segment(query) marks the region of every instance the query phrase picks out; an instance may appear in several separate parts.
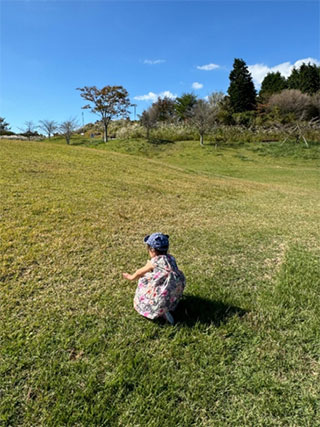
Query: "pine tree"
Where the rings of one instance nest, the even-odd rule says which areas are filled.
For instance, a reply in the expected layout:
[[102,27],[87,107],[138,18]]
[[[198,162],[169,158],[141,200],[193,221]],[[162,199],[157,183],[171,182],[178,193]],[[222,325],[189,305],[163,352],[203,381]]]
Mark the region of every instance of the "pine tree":
[[4,131],[9,130],[9,125],[5,120],[5,118],[1,117],[0,118],[0,131]]
[[228,89],[228,93],[230,101],[231,110],[235,113],[242,112],[256,109],[256,91],[252,79],[250,72],[248,70],[246,63],[241,59],[234,59],[233,69],[229,76],[230,81],[230,85]]
[[183,122],[188,120],[191,116],[192,112],[192,108],[193,108],[197,101],[197,96],[192,93],[185,93],[180,97],[176,98],[175,105],[175,112],[178,118],[178,120]]
[[284,77],[279,73],[281,72],[275,72],[277,73],[271,72],[273,73],[268,73],[267,75],[262,82],[261,87],[259,94],[260,101],[264,102],[268,100],[271,95],[275,93],[278,93],[287,88],[287,83],[285,77]]
[[299,69],[294,68],[291,74],[288,78],[288,85],[289,89],[297,89],[304,93],[310,94],[311,95],[315,93],[320,90],[320,67],[310,63],[308,64],[303,63]]

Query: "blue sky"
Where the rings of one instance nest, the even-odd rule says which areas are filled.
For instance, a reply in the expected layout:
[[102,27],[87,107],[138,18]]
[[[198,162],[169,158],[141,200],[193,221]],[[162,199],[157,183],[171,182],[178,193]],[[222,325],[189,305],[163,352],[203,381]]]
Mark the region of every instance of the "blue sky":
[[[60,122],[74,116],[82,123],[82,107],[85,103],[76,88],[86,86],[122,85],[128,90],[132,103],[137,103],[137,115],[149,106],[158,95],[174,96],[193,91],[198,97],[204,97],[214,91],[227,91],[230,73],[234,58],[243,58],[248,65],[257,88],[268,71],[279,70],[285,75],[289,74],[293,66],[308,58],[319,64],[319,2],[310,0],[264,1],[153,1],[37,0],[0,0],[1,36],[1,59],[0,116],[4,117],[14,131],[18,131],[30,120],[37,124],[39,120],[48,119]],[[99,118],[84,109],[84,123],[94,121]]]

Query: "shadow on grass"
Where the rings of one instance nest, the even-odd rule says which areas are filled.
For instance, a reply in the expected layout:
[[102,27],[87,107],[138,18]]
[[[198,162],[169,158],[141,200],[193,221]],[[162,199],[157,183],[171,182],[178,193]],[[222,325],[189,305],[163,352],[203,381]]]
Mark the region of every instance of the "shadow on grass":
[[105,144],[103,140],[97,140],[80,139],[76,140],[71,140],[71,141],[70,145],[75,146],[80,146],[93,147],[98,146],[102,144]]
[[205,142],[205,146],[211,147],[217,149],[236,148],[242,147],[243,146],[248,144],[242,141],[235,141],[237,142],[226,140],[222,141],[218,141],[212,140],[214,141]]
[[220,301],[214,301],[197,296],[185,295],[179,304],[173,315],[176,323],[183,324],[190,327],[194,326],[198,322],[202,324],[213,324],[217,326],[227,322],[230,318],[236,316],[241,317],[247,313],[247,311],[238,307],[226,304]]
[[77,139],[79,140],[71,140],[69,145],[74,146],[81,146],[81,145],[83,146],[87,145],[87,140],[85,139],[81,139],[83,140]]
[[155,145],[170,144],[174,144],[174,141],[169,140],[165,139],[155,138],[151,138],[147,141],[151,144]]

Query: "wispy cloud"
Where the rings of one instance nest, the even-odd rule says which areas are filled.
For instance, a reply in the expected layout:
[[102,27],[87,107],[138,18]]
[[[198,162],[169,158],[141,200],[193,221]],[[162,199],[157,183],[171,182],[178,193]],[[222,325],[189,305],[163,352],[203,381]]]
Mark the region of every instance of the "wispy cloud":
[[196,90],[198,90],[202,88],[203,88],[203,84],[198,82],[194,82],[192,85],[192,88]]
[[315,64],[319,66],[320,62],[313,58],[310,57],[308,58],[298,60],[293,64],[286,62],[270,67],[264,64],[259,64],[249,65],[248,68],[252,76],[254,82],[256,86],[260,87],[261,84],[264,78],[268,73],[275,72],[280,72],[280,74],[287,78],[291,73],[293,68],[299,68],[304,63],[309,64],[307,63]]
[[163,59],[157,59],[153,60],[149,59],[145,59],[143,63],[146,64],[150,65],[154,65],[164,63],[167,61]]
[[140,101],[150,101],[155,102],[160,96],[160,98],[164,98],[166,97],[172,99],[174,99],[178,96],[175,94],[173,94],[169,91],[164,91],[162,92],[157,94],[152,92],[149,92],[148,94],[136,96],[135,95],[134,99]]
[[197,69],[207,71],[209,71],[220,68],[220,66],[216,64],[212,63],[208,64],[199,66],[197,66]]

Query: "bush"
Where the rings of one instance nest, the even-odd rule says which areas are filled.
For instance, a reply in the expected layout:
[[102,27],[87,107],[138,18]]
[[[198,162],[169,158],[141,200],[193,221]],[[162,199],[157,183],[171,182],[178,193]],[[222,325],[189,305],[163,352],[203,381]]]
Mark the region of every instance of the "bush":
[[272,111],[276,106],[282,114],[292,113],[296,119],[303,119],[308,120],[314,117],[314,107],[312,97],[306,94],[304,94],[300,91],[295,89],[286,89],[280,93],[272,95],[269,100],[268,105],[268,110]]
[[15,135],[15,133],[9,130],[3,129],[0,130],[0,135],[3,136],[10,136]]
[[219,123],[219,124],[224,125],[231,126],[229,125],[234,125],[235,123],[232,113],[226,109],[220,109],[217,114],[217,119]]
[[129,139],[144,138],[146,133],[145,130],[139,123],[135,122],[127,122],[121,127],[119,127],[115,130],[113,129],[116,138],[121,139]]
[[174,141],[191,140],[198,139],[198,134],[196,130],[192,126],[188,125],[166,124],[162,124],[158,126],[158,127],[151,131],[151,136],[158,139]]
[[239,113],[235,113],[232,115],[234,122],[238,125],[243,126],[248,128],[249,127],[254,125],[255,123],[256,114],[255,111],[247,111],[245,112]]

